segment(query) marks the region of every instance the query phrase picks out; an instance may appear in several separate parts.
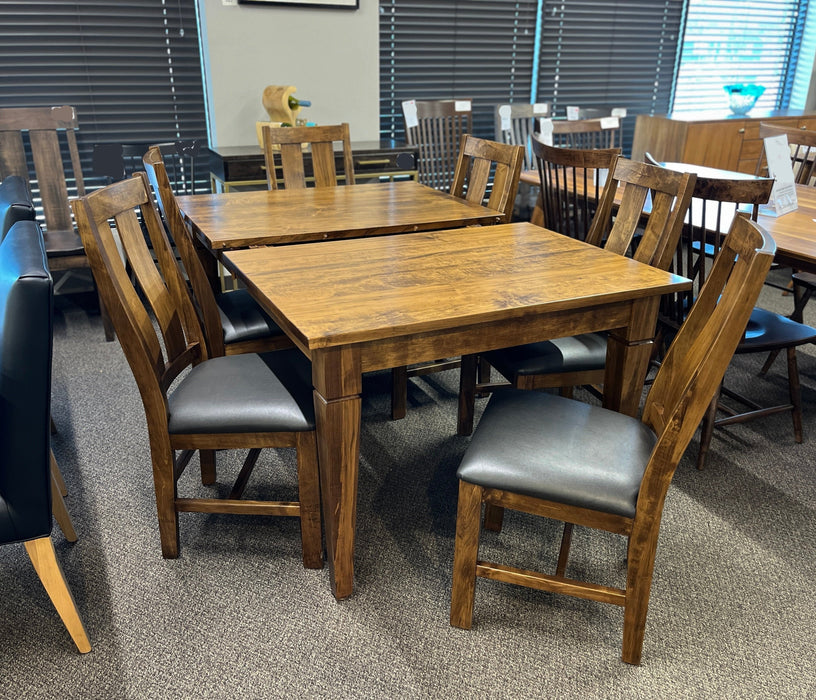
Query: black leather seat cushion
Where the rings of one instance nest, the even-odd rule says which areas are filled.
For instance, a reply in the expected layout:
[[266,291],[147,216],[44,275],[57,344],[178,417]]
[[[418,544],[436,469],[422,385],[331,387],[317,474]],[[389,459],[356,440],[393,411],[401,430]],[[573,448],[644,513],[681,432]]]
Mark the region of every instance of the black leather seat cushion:
[[311,364],[300,351],[294,349],[260,354],[246,354],[213,358],[192,368],[168,398],[169,432],[175,434],[222,433],[235,432],[283,432],[312,430],[315,426],[311,379]]
[[605,333],[591,333],[518,346],[489,352],[484,354],[489,363],[508,379],[515,375],[531,375],[603,369],[606,361],[607,337]]
[[245,288],[216,295],[216,301],[219,309],[224,335],[224,343],[230,343],[251,340],[277,335],[282,335],[283,331],[276,324],[260,307]]
[[816,329],[810,326],[799,323],[779,314],[755,307],[752,312],[744,337],[737,348],[736,353],[751,353],[804,344],[816,341]]
[[651,429],[639,420],[616,412],[546,393],[509,389],[496,392],[491,398],[479,423],[457,473],[460,479],[482,486],[629,517],[634,516],[641,480],[657,438]]
[[5,178],[0,185],[0,242],[4,238],[16,221],[35,220],[35,210],[28,191],[27,182],[20,176],[12,175]]

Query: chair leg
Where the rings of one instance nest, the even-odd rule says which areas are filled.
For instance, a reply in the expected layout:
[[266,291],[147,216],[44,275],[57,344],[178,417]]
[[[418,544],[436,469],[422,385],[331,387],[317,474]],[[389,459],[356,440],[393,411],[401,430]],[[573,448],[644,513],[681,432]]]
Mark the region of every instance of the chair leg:
[[472,434],[473,430],[475,407],[475,394],[477,378],[477,355],[466,355],[461,357],[460,380],[458,402],[457,435],[466,436]]
[[795,346],[787,349],[787,357],[789,388],[790,401],[792,405],[792,416],[794,431],[795,443],[801,443],[803,439],[801,391],[796,350]]
[[566,569],[571,544],[571,540],[574,524],[565,522],[562,537],[556,571],[556,576],[564,577]]
[[179,553],[179,527],[178,512],[176,508],[177,486],[175,476],[175,468],[172,452],[168,446],[166,454],[156,454],[157,450],[150,446],[153,453],[153,478],[162,556],[169,559],[177,558]]
[[770,369],[779,353],[779,350],[772,350],[769,354],[759,373],[760,376],[764,376]]
[[322,545],[321,510],[316,432],[299,432],[296,437],[297,443],[298,483],[300,510],[300,520],[303,564],[307,568],[322,568],[323,564]]
[[465,629],[471,629],[475,595],[476,566],[478,553],[481,508],[483,488],[460,480],[459,488],[453,571],[453,579],[451,599],[450,625]]
[[199,452],[201,476],[202,485],[211,485],[215,483],[217,478],[216,463],[216,450],[207,450],[201,449]]
[[483,520],[483,526],[485,530],[496,532],[501,532],[503,523],[504,509],[503,507],[486,502]]
[[406,366],[392,368],[392,381],[391,400],[392,404],[391,411],[391,416],[393,420],[398,420],[406,417],[407,407],[407,391],[408,375]]
[[720,392],[720,388],[718,388],[710,403],[701,423],[700,432],[700,446],[696,465],[698,470],[703,470],[705,461],[708,452],[714,429],[717,408]]
[[87,653],[92,649],[85,629],[77,609],[76,604],[58,560],[50,537],[44,537],[38,539],[27,541],[24,544],[30,559],[43,585],[72,639],[81,653]]
[[112,342],[115,338],[115,330],[102,298],[97,289],[97,293],[98,303],[104,331],[106,342]]
[[630,538],[627,556],[628,565],[627,570],[626,597],[624,611],[624,624],[622,654],[622,661],[639,666],[641,658],[654,564],[657,534],[655,533],[638,547],[633,546],[633,538]]
[[50,470],[60,494],[64,497],[68,495],[67,487],[54,456],[53,451],[50,451]]

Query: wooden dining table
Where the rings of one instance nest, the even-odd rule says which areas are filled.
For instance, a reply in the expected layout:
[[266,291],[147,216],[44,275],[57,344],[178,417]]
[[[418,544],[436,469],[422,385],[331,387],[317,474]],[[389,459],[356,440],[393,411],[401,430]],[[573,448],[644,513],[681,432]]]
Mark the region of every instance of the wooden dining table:
[[361,425],[362,373],[444,357],[458,356],[579,333],[610,330],[604,394],[606,406],[634,415],[638,409],[655,329],[660,295],[690,287],[690,281],[527,223],[508,224],[277,247],[259,247],[225,252],[221,259],[312,362],[324,522],[333,593],[339,600],[353,593],[354,550]]

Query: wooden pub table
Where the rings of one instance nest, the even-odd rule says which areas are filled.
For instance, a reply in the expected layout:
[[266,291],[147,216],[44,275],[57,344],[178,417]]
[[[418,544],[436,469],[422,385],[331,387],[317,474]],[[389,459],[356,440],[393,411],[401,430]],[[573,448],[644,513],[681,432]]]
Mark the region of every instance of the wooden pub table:
[[651,349],[660,295],[690,287],[690,281],[524,222],[393,236],[383,236],[294,246],[255,248],[224,252],[223,262],[311,360],[326,540],[333,594],[339,599],[352,595],[361,416],[362,373],[439,358],[463,355],[585,332],[610,330],[604,394],[607,406],[634,415],[638,408]]

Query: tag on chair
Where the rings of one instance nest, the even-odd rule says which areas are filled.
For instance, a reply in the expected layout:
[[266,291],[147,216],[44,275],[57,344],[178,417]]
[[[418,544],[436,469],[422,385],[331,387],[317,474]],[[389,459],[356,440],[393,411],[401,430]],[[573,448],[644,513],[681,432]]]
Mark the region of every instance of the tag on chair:
[[567,106],[566,108],[567,120],[572,121],[577,121],[580,117],[580,108],[577,106]]
[[402,106],[406,124],[406,128],[414,128],[418,126],[418,122],[416,100],[402,101]]
[[600,125],[602,129],[616,129],[620,127],[620,123],[619,118],[615,116],[605,117],[600,119]]
[[501,131],[510,131],[512,127],[511,120],[511,116],[512,110],[510,104],[500,106],[498,111],[500,118],[500,125]]
[[456,100],[454,106],[455,112],[468,112],[472,111],[471,102],[470,100]]
[[541,118],[539,130],[540,134],[540,140],[546,145],[553,146],[553,122],[551,118]]
[[627,108],[613,108],[610,113],[612,117],[623,118],[627,117]]
[[533,106],[533,113],[536,115],[549,114],[549,103],[535,103]]
[[794,176],[792,167],[790,149],[786,134],[768,137],[764,138],[764,146],[768,167],[769,176],[775,179],[770,199],[767,205],[760,205],[760,212],[766,215],[779,216],[798,209],[798,202]]

